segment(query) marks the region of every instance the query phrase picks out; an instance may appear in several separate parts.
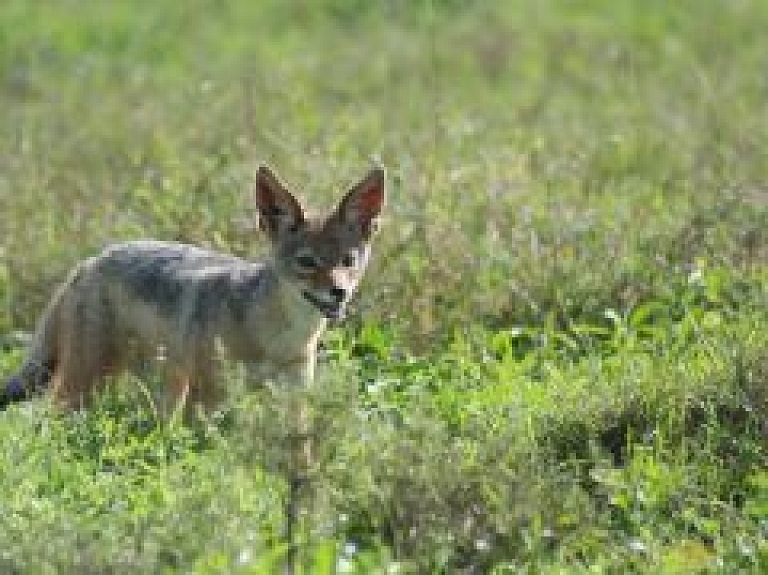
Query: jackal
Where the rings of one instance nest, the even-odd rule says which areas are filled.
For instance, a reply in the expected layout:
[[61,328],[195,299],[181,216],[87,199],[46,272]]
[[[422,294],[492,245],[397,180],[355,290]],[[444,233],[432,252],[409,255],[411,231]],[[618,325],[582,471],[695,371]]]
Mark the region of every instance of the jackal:
[[256,173],[255,198],[260,226],[271,242],[271,256],[262,262],[253,262],[180,243],[146,240],[110,245],[99,255],[79,263],[56,293],[42,316],[20,372],[0,392],[0,408],[32,396],[50,386],[55,404],[72,409],[84,408],[104,377],[138,369],[161,358],[172,400],[209,410],[219,398],[217,387],[217,348],[224,346],[229,358],[244,362],[251,377],[283,384],[308,384],[313,378],[318,340],[329,319],[340,319],[368,264],[372,236],[384,202],[385,170],[378,166],[348,192],[332,212],[324,217],[308,216],[301,204],[267,166],[262,165]]

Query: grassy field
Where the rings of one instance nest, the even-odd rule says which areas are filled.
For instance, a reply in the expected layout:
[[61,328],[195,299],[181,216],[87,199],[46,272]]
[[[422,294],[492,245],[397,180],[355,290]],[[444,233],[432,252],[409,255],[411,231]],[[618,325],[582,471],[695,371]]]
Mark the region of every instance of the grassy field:
[[[5,0],[0,15],[0,266],[0,378],[10,376],[22,361],[24,340],[54,288],[75,262],[117,239],[151,237],[192,242],[248,257],[264,253],[249,193],[255,167],[265,160],[313,204],[323,207],[379,157],[389,168],[389,205],[372,264],[348,322],[326,336],[316,387],[303,393],[313,409],[317,449],[296,543],[300,573],[768,573],[768,126],[768,3],[757,0],[429,1],[132,0]],[[288,491],[289,395],[245,394],[240,366],[231,365],[222,384],[233,389],[226,414],[194,429],[161,420],[134,383],[116,386],[87,414],[52,414],[41,400],[0,413],[0,573],[275,573],[288,554],[283,506]]]

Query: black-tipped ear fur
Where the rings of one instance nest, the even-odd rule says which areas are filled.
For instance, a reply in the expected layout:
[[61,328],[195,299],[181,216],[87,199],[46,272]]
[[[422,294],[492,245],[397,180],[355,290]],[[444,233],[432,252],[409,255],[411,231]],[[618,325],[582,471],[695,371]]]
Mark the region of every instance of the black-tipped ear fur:
[[266,165],[261,165],[256,174],[256,178],[254,195],[256,206],[259,212],[259,221],[261,229],[267,233],[272,240],[287,231],[295,229],[305,222],[305,213],[299,201],[289,192],[285,186]]
[[384,167],[378,166],[370,171],[364,179],[351,189],[341,201],[337,210],[338,215],[344,223],[359,231],[367,239],[375,230],[375,223],[383,207],[385,199],[385,187],[386,173]]

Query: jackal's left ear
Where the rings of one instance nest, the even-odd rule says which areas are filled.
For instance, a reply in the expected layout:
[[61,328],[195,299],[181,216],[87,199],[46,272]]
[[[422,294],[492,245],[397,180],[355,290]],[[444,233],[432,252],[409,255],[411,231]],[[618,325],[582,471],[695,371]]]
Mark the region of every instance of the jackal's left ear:
[[300,203],[266,165],[261,165],[257,171],[255,186],[255,201],[260,217],[260,227],[273,239],[286,231],[295,229],[305,222],[304,211]]
[[378,166],[370,171],[367,176],[350,191],[340,202],[337,212],[342,221],[358,230],[365,238],[369,237],[375,230],[375,222],[383,207],[385,198],[385,185],[386,173],[384,167]]

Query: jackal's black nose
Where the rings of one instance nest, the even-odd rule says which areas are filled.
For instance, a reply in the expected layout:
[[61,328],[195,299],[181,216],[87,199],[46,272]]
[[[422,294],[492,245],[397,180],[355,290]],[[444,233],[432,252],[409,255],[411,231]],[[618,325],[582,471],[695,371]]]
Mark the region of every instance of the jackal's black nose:
[[334,287],[330,289],[330,294],[337,304],[342,302],[345,298],[346,294],[346,290],[342,288],[338,287]]

